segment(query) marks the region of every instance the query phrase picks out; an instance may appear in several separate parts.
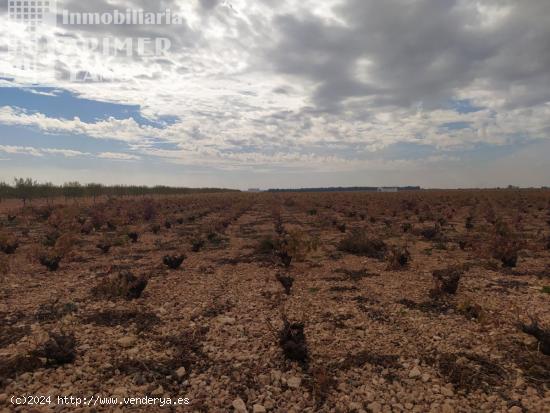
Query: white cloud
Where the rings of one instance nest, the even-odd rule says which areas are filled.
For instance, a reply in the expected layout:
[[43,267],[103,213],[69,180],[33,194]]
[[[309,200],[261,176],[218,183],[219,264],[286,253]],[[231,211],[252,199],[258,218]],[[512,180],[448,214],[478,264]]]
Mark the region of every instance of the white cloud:
[[121,160],[126,160],[124,161],[133,160],[139,160],[142,158],[141,157],[134,155],[122,153],[104,152],[97,155],[100,158],[104,159]]
[[[154,120],[163,115],[173,115],[179,120],[164,127],[140,124],[133,119],[109,118],[93,122],[56,118],[9,106],[0,107],[0,124],[35,128],[46,134],[84,135],[96,139],[114,139],[126,144],[133,154],[99,153],[98,158],[132,160],[156,157],[173,164],[207,166],[214,169],[296,168],[325,171],[396,167],[395,160],[372,161],[375,154],[399,143],[428,145],[440,152],[441,159],[456,159],[448,152],[469,150],[479,145],[499,146],[547,139],[550,135],[550,80],[548,0],[531,0],[525,4],[506,0],[459,0],[455,2],[388,0],[354,0],[257,2],[252,0],[214,1],[195,2],[167,1],[168,5],[186,18],[184,26],[133,27],[50,27],[40,34],[52,41],[62,42],[60,47],[46,57],[45,66],[57,64],[64,76],[82,69],[108,78],[108,83],[72,82],[65,76],[49,79],[53,87],[68,90],[83,98],[141,106],[142,116]],[[140,36],[169,37],[173,46],[165,57],[107,57],[77,44],[95,38],[121,39]],[[87,11],[137,6],[138,1],[89,1],[85,6],[72,0],[64,0],[61,5]],[[482,109],[460,114],[450,103],[461,98]],[[31,156],[58,155],[69,157],[93,155],[71,151],[57,153],[26,149]],[[0,35],[0,45],[6,45],[7,35],[24,36],[20,28],[10,23]],[[0,58],[0,68],[9,75],[11,69]],[[24,84],[13,72],[15,86]],[[11,84],[0,79],[0,86]]]

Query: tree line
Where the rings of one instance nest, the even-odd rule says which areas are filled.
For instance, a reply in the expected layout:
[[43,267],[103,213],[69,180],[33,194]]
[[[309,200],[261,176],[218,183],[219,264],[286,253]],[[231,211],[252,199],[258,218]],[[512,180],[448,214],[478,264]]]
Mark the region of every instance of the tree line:
[[103,196],[112,197],[137,196],[158,195],[176,195],[198,193],[210,193],[235,191],[233,190],[214,188],[193,188],[162,186],[162,185],[150,187],[149,186],[127,185],[105,185],[98,183],[94,183],[82,184],[76,181],[64,183],[63,185],[55,185],[49,182],[44,183],[40,183],[30,178],[14,178],[13,183],[0,182],[0,202],[4,199],[19,199],[25,204],[35,199],[45,199],[50,200],[56,198],[63,197],[66,199],[74,199],[87,197],[95,199]]

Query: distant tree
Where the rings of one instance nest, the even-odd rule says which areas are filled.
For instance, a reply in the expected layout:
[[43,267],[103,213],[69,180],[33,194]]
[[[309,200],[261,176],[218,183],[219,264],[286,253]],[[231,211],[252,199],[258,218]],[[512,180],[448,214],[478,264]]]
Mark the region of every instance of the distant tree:
[[49,182],[45,182],[47,183],[38,184],[35,192],[36,192],[37,197],[46,199],[48,204],[52,203],[51,202],[51,199],[55,196],[57,191],[57,188],[53,183]]
[[4,182],[0,182],[0,202],[1,204],[2,200],[9,197],[11,193],[12,189],[10,185]]
[[24,206],[27,201],[31,202],[33,197],[37,194],[35,192],[37,188],[37,182],[30,178],[14,178],[15,192],[16,197],[22,200]]
[[80,183],[76,181],[72,182],[64,183],[63,188],[63,194],[67,200],[67,198],[71,198],[74,200],[79,197],[82,197],[84,193],[84,189]]
[[97,197],[102,195],[103,193],[103,185],[102,185],[98,183],[90,183],[86,185],[85,190],[88,196],[90,196],[93,198],[93,202],[95,203]]

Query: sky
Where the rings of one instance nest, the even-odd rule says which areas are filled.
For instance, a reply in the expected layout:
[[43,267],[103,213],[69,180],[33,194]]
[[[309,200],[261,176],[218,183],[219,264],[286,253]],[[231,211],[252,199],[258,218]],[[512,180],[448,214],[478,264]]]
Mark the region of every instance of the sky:
[[[17,19],[17,1],[37,4],[40,0],[0,0],[0,113],[0,182],[23,176],[59,184],[68,181],[201,187],[260,188],[285,188],[335,186],[385,186],[416,185],[442,188],[550,185],[550,1],[544,0],[163,0],[156,2],[141,0],[58,0],[52,13],[31,32],[28,20]],[[156,14],[156,21],[127,24],[79,24],[62,20],[65,13],[111,16],[128,11]]]

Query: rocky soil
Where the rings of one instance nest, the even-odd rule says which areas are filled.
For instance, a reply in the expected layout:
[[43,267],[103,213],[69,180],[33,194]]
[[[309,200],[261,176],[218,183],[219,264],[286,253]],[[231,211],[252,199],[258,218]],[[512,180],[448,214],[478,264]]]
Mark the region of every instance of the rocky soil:
[[[15,237],[19,244],[12,254],[1,253],[5,268],[0,291],[0,412],[186,411],[200,412],[550,412],[550,356],[542,353],[543,341],[521,330],[535,319],[543,329],[550,325],[550,253],[544,242],[550,232],[548,192],[518,194],[441,192],[430,194],[341,194],[227,195],[182,197],[149,204],[142,200],[112,201],[94,206],[59,206],[40,218],[40,208],[12,209],[1,216],[3,238]],[[12,395],[37,395],[189,397],[188,406],[67,406],[15,407],[9,402]],[[404,264],[391,265],[388,252],[381,257],[343,251],[338,244],[355,230],[375,236],[389,246],[405,247],[410,255]],[[506,267],[491,254],[491,236],[502,231],[487,213],[489,205],[521,242],[516,267]],[[456,294],[434,294],[434,270],[457,266],[462,273]],[[281,340],[284,321],[303,325],[304,343]],[[47,253],[62,255],[57,271],[49,271],[36,256]],[[166,255],[185,255],[180,267],[171,270],[163,261]],[[94,208],[107,211],[96,227],[86,233]],[[438,228],[439,237],[423,236],[421,229]],[[474,209],[474,229],[466,229],[465,222]],[[107,253],[96,247],[102,240],[111,244]],[[122,282],[119,274],[129,272],[136,279]],[[124,236],[131,230],[139,234],[136,241]],[[53,243],[47,240],[52,230],[59,232]],[[106,284],[113,295],[100,293]],[[290,287],[280,278],[291,277]],[[139,280],[146,280],[141,292]]]

